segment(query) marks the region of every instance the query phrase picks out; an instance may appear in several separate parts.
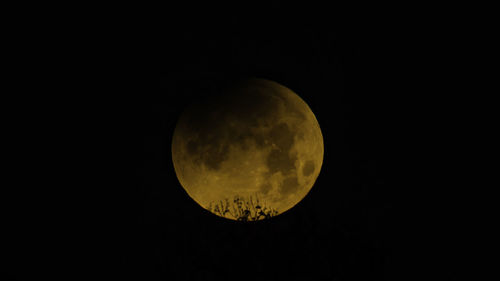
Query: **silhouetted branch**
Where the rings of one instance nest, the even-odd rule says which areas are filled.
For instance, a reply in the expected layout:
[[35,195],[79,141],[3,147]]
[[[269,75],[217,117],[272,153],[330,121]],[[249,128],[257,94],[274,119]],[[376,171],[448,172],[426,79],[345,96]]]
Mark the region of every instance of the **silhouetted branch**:
[[253,195],[245,198],[239,196],[235,196],[232,201],[232,202],[228,199],[221,200],[215,203],[211,202],[209,205],[208,210],[219,216],[227,218],[229,214],[229,216],[239,221],[254,221],[269,218],[274,216],[278,214],[278,211],[263,204],[257,195]]

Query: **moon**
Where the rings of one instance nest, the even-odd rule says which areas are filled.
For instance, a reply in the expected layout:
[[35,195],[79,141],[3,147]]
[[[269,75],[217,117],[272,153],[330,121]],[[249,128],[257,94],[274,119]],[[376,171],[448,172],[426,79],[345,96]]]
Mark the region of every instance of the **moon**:
[[288,88],[273,81],[257,78],[248,78],[233,84],[218,95],[199,100],[186,108],[179,118],[172,138],[172,159],[175,172],[180,183],[190,197],[202,207],[217,215],[231,220],[252,221],[266,219],[280,214],[292,208],[306,196],[313,186],[320,172],[323,160],[324,149],[323,138],[317,119],[309,107],[298,95]]

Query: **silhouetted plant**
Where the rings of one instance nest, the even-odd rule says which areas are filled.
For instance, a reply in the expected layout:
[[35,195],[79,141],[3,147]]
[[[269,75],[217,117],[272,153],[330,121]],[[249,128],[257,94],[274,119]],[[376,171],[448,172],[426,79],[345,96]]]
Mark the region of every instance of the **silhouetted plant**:
[[227,198],[223,200],[219,200],[218,202],[211,202],[209,205],[208,210],[222,217],[226,217],[230,216],[235,219],[239,221],[255,221],[273,217],[277,215],[278,211],[275,209],[267,206],[259,199],[257,195],[246,198],[239,196],[235,196],[231,203]]

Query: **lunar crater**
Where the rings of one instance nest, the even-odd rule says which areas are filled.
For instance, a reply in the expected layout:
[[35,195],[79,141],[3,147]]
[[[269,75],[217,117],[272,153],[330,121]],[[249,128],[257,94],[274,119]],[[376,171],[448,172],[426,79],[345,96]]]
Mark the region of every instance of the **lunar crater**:
[[310,160],[307,160],[302,170],[302,174],[306,177],[310,175],[314,172],[315,164],[314,166],[314,161]]
[[290,195],[288,194],[294,193],[298,190],[299,184],[297,176],[294,174],[290,174],[290,176],[286,177],[280,187],[280,192],[285,195]]

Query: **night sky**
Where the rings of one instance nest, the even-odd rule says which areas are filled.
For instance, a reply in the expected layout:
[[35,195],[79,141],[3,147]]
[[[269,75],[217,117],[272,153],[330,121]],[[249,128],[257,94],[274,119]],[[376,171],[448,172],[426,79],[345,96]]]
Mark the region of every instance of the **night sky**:
[[[434,41],[418,32],[419,22],[405,23],[405,15],[394,16],[381,7],[377,13],[370,9],[347,16],[339,9],[286,13],[279,4],[252,11],[236,10],[222,18],[212,14],[180,16],[173,8],[159,14],[114,12],[104,24],[95,24],[86,34],[92,41],[80,40],[78,52],[71,53],[86,63],[79,77],[99,85],[88,90],[76,103],[86,103],[84,118],[96,125],[84,125],[91,132],[80,136],[86,140],[77,148],[88,149],[95,156],[83,165],[84,175],[69,182],[69,187],[87,177],[93,177],[91,194],[81,213],[93,218],[84,220],[90,227],[79,227],[75,218],[60,222],[59,227],[65,229],[67,221],[78,226],[64,233],[80,233],[82,237],[68,241],[67,255],[59,256],[72,266],[57,266],[66,277],[86,275],[109,280],[312,280],[453,280],[457,275],[458,251],[455,246],[459,221],[456,211],[460,205],[453,198],[453,189],[442,180],[434,180],[432,175],[443,171],[441,164],[446,155],[436,152],[447,145],[438,139],[442,127],[431,120],[430,110],[435,108],[436,97],[424,94],[433,90],[426,81],[436,76],[436,71],[429,63]],[[205,210],[189,197],[177,180],[171,158],[171,140],[177,120],[184,107],[201,96],[215,94],[229,82],[243,75],[273,80],[293,90],[309,105],[321,126],[325,149],[322,169],[316,183],[306,197],[292,209],[272,219],[253,223],[243,223],[222,219]],[[19,277],[30,271],[20,263],[13,268]]]
[[[112,211],[110,261],[113,274],[132,280],[399,280],[436,277],[441,280],[452,280],[453,266],[449,258],[452,243],[447,239],[446,225],[438,220],[445,217],[443,210],[433,209],[421,198],[438,197],[444,192],[419,184],[427,171],[418,155],[422,152],[420,136],[412,130],[415,121],[409,112],[418,112],[415,80],[409,81],[408,76],[415,75],[419,70],[408,65],[418,59],[405,46],[402,35],[406,29],[380,19],[356,17],[349,21],[320,18],[308,24],[291,24],[293,17],[241,27],[239,15],[217,27],[185,24],[178,28],[170,21],[162,22],[166,28],[131,30],[125,50],[118,51],[123,58],[124,77],[119,80],[123,90],[117,92],[115,116],[120,138],[113,147],[119,154],[116,169],[115,198]],[[245,224],[221,219],[202,209],[187,195],[177,180],[171,161],[171,140],[177,119],[183,108],[200,95],[215,93],[230,80],[245,75],[269,79],[291,88],[309,105],[318,120],[324,137],[325,151],[322,169],[315,185],[305,199],[289,211],[268,221]]]
[[[468,142],[468,138],[483,140],[465,129],[482,123],[473,121],[473,105],[468,104],[478,90],[468,91],[462,98],[466,103],[458,105],[462,86],[471,80],[464,76],[467,60],[478,62],[480,53],[463,47],[468,43],[477,44],[469,15],[446,7],[393,4],[385,6],[377,2],[347,10],[339,5],[319,7],[303,4],[248,3],[219,7],[208,1],[206,7],[186,2],[183,10],[170,1],[157,7],[133,4],[43,7],[23,6],[17,13],[8,10],[5,45],[16,51],[6,50],[5,55],[16,67],[6,67],[8,73],[19,78],[13,91],[5,90],[5,123],[4,138],[14,144],[5,145],[5,173],[2,188],[0,280],[37,280],[41,279],[84,280],[332,280],[344,281],[367,280],[457,280],[468,267],[463,245],[475,241],[466,235],[468,229],[483,234],[465,220],[475,221],[470,196],[478,186],[476,177],[467,185],[466,179],[473,176],[465,164],[478,165],[480,161],[468,161],[466,150],[482,147]],[[308,195],[291,210],[271,219],[247,224],[213,216],[189,197],[176,178],[171,157],[171,143],[175,125],[183,109],[192,102],[219,93],[228,83],[245,76],[269,79],[290,88],[306,102],[316,116],[324,137],[324,158],[320,174]],[[448,39],[458,34],[456,42]]]

